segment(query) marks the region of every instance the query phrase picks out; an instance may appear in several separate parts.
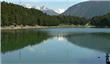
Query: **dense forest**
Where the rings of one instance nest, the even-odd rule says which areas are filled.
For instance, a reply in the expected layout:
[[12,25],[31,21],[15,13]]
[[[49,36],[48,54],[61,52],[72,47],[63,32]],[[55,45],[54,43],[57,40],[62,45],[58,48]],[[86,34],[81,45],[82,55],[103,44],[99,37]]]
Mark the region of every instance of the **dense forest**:
[[73,24],[77,25],[78,24],[83,25],[87,23],[87,20],[84,18],[75,17],[71,16],[50,16],[45,14],[39,10],[37,10],[33,8],[29,9],[22,6],[10,3],[2,2],[1,4],[1,8],[2,12],[1,10],[2,18],[1,16],[2,21],[1,22],[1,26],[17,25],[22,25],[20,24],[25,25],[34,25],[49,26],[56,26],[60,24]]
[[46,14],[39,10],[32,8],[29,9],[24,7],[20,5],[14,4],[13,3],[1,2],[1,11],[2,9],[1,14],[1,26],[6,26],[15,25],[13,26],[19,25],[23,25],[23,26],[27,25],[32,26],[36,25],[43,26],[54,26],[63,25],[61,24],[66,25],[73,25],[71,24],[76,25],[86,25],[88,22],[90,25],[94,25],[98,27],[106,27],[104,26],[110,27],[110,13],[106,15],[97,17],[93,17],[92,19],[87,19],[79,17],[69,16],[64,16],[60,15],[56,16],[50,16]]
[[110,13],[107,14],[102,16],[97,16],[92,18],[91,21],[91,25],[95,25],[97,27],[110,27]]

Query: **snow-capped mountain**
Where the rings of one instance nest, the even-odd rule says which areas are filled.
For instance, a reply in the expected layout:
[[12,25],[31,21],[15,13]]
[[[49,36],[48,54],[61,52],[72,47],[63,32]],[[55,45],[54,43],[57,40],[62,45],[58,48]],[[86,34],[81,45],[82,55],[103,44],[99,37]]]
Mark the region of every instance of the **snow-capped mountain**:
[[41,6],[40,9],[42,11],[48,15],[58,15],[58,13],[53,10],[48,8],[45,6]]
[[60,14],[64,12],[66,10],[61,8],[54,11],[58,13]]
[[51,16],[55,15],[59,15],[60,13],[64,12],[63,9],[59,9],[54,11],[55,10],[50,9],[43,5],[44,6],[39,7],[30,5],[31,4],[26,4],[22,6],[25,6],[23,7],[29,8],[33,8],[43,11],[41,12],[48,14],[46,15],[51,15]]

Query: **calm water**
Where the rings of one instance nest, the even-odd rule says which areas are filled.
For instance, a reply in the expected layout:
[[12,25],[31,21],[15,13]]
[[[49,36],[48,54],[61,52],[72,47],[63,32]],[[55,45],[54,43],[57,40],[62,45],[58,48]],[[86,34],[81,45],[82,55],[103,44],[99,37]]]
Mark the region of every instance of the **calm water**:
[[1,37],[1,50],[2,64],[106,64],[106,59],[105,57],[107,52],[109,55],[110,51],[110,29],[108,28],[100,29],[102,28],[51,28],[49,29],[40,29],[22,30],[4,31],[2,31]]

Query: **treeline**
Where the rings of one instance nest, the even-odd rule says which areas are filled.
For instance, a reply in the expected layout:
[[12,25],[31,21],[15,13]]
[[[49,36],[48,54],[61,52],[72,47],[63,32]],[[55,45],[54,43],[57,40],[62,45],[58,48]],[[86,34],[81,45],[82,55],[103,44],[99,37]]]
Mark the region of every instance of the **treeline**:
[[110,13],[107,14],[102,16],[97,16],[92,18],[91,21],[91,25],[95,25],[97,27],[110,27]]
[[37,10],[33,8],[31,8],[29,9],[19,5],[11,3],[1,2],[1,26],[6,26],[15,25],[13,26],[20,25],[24,25],[22,26],[28,25],[32,26],[36,25],[45,26],[57,26],[62,24],[67,25],[72,25],[70,24],[79,25],[87,25],[85,24],[93,25],[97,27],[110,27],[110,13],[107,14],[103,16],[98,16],[94,17],[91,19],[87,19],[79,17],[69,16],[64,16],[60,15],[56,16],[50,16],[44,13],[39,10]]
[[1,20],[1,26],[5,26],[16,25],[14,26],[19,25],[25,25],[23,26],[28,25],[33,25],[48,26],[56,26],[62,24],[70,24],[81,25],[85,25],[88,21],[84,18],[75,17],[71,16],[50,16],[45,14],[39,10],[37,10],[33,8],[29,9],[22,6],[10,3],[2,2],[1,5],[1,11],[2,9],[1,13],[2,17],[1,15],[2,22]]

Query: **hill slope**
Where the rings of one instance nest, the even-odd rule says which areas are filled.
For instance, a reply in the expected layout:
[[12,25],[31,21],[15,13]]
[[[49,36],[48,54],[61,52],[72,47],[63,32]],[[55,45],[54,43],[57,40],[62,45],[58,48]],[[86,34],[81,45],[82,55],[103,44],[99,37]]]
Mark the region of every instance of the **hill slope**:
[[86,2],[82,2],[73,6],[72,6],[69,8],[63,13],[61,14],[64,15],[76,16],[80,17],[91,18],[95,16],[98,16],[106,14],[109,12],[110,12],[110,1],[88,1]]
[[2,9],[1,13],[1,17],[2,21],[1,22],[1,26],[7,26],[14,25],[14,26],[18,25],[22,26],[20,25],[26,26],[24,25],[28,25],[32,26],[30,25],[34,26],[32,25],[48,26],[57,26],[61,24],[76,24],[80,25],[78,24],[83,25],[88,21],[84,18],[69,16],[53,16],[47,15],[41,11],[33,8],[26,8],[22,6],[11,3],[1,2],[1,11]]

